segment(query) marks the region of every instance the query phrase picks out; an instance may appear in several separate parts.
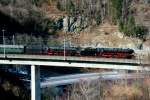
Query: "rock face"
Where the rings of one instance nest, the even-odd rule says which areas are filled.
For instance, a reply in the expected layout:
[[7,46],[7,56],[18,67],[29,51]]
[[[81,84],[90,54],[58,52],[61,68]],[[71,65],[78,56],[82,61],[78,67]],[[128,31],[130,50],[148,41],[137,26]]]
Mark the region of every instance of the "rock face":
[[147,40],[147,41],[143,43],[143,50],[148,51],[150,52],[150,40]]
[[86,17],[82,16],[74,17],[70,16],[66,16],[65,18],[64,16],[63,23],[63,28],[65,32],[75,32],[76,33],[81,31],[87,27],[88,26],[87,21],[88,23],[87,19],[88,20]]

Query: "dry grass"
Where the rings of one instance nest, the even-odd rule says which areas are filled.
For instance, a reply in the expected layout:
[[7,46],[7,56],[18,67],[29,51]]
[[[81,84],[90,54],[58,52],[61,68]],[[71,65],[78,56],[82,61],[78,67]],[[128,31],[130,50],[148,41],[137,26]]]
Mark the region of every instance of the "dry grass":
[[41,9],[45,12],[46,16],[46,17],[54,19],[57,19],[61,17],[66,15],[66,12],[60,11],[57,7],[57,1],[53,0],[49,0],[49,2],[47,3],[43,3]]
[[141,98],[143,94],[141,90],[140,92],[140,89],[137,87],[133,85],[129,86],[131,85],[127,86],[126,86],[118,84],[119,85],[114,85],[108,90],[105,91],[110,91],[105,94],[106,96],[105,95],[105,100],[108,100],[108,97],[110,99],[111,97],[111,100],[115,100],[113,99],[118,100],[123,100],[123,98],[126,98],[126,100],[134,100],[135,97]]
[[[146,75],[144,79],[138,79],[140,78],[130,80],[124,79],[120,80],[116,80],[106,81],[100,80],[84,81],[82,80],[78,83],[71,86],[68,86],[65,90],[64,94],[60,96],[56,96],[51,100],[150,100],[150,78],[149,74],[147,75]],[[48,99],[43,99],[46,100],[50,100]]]
[[105,88],[104,91],[105,95],[104,93],[104,100],[150,100],[150,77],[148,76],[147,76],[143,79],[138,79],[134,81],[132,79],[132,82],[128,81],[127,83],[126,81],[118,82],[112,84],[108,87],[103,87]]

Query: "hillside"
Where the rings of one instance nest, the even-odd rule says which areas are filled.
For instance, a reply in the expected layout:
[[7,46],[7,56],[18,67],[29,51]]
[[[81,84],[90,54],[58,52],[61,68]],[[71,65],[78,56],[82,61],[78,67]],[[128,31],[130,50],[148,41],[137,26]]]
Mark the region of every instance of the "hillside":
[[[54,22],[52,19],[48,18],[47,19],[47,15],[42,8],[42,6],[44,3],[48,3],[48,1],[38,0],[34,2],[31,0],[0,0],[0,18],[1,16],[0,22],[1,26],[0,27],[1,31],[3,29],[7,30],[8,33],[26,33],[30,34],[32,33],[36,35],[48,35],[45,33],[48,33],[49,29],[53,29],[53,26],[51,24],[55,23]],[[47,7],[46,5],[45,9]],[[44,34],[41,34],[42,33]]]
[[63,37],[61,36],[65,34],[62,28],[66,29],[65,22],[67,26],[67,32],[68,38],[72,39],[73,44],[90,45],[94,46],[94,45],[98,46],[121,47],[125,47],[137,48],[145,41],[149,40],[150,32],[150,17],[149,19],[150,13],[149,11],[150,7],[150,0],[124,0],[126,1],[118,0],[61,0],[15,0],[11,1],[7,0],[0,0],[0,14],[1,18],[0,21],[1,25],[0,27],[1,31],[3,28],[8,31],[8,35],[11,33],[15,34],[16,33],[37,35],[47,37],[46,41],[49,42],[52,34],[55,38],[54,41],[63,43]]
[[[76,22],[74,22],[74,25],[70,26],[70,28],[74,27],[78,27],[75,29],[75,33],[79,33],[79,35],[73,33],[72,37],[70,37],[74,39],[72,41],[81,46],[91,46],[96,47],[94,46],[101,47],[121,47],[125,48],[142,49],[143,42],[146,41],[144,44],[145,45],[143,49],[146,47],[148,48],[148,42],[150,34],[149,26],[148,24],[150,23],[148,18],[149,14],[149,10],[150,5],[148,0],[142,1],[144,0],[127,0],[122,2],[122,0],[114,0],[114,2],[113,2],[109,0],[101,0],[101,2],[97,0],[89,0],[87,1],[83,0],[79,0],[77,1],[73,0],[70,2],[68,1],[67,3],[72,10],[66,9],[62,2],[65,2],[65,0],[59,1],[61,0],[58,0],[62,6],[60,10],[69,12],[69,16],[84,16],[88,19],[88,23],[87,28],[80,32],[76,31],[79,30],[77,29],[82,30],[80,23],[80,18],[78,17]],[[69,18],[70,22],[74,18]],[[96,18],[100,15],[99,19]],[[63,38],[59,39],[62,40],[62,39]],[[121,10],[118,9],[120,8]],[[99,22],[100,19],[100,24]]]

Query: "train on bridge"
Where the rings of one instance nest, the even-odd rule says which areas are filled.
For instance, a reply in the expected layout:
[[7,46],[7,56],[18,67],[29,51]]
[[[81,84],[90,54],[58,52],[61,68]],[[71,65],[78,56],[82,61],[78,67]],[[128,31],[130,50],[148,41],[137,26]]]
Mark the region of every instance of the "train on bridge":
[[126,58],[131,59],[135,57],[135,54],[133,49],[128,49],[130,48],[125,49],[119,48],[93,48],[89,47],[85,48],[77,47],[55,47],[41,46],[35,45],[30,46],[18,45],[0,45],[0,52],[1,54],[5,52],[7,54],[28,54],[41,55],[58,56],[71,56],[88,57],[96,57],[113,58]]

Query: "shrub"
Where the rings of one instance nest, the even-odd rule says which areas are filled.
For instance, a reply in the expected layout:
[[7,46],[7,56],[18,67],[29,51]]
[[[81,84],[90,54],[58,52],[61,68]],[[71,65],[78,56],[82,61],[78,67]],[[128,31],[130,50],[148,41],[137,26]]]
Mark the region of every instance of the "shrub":
[[96,24],[99,25],[100,25],[101,21],[101,15],[97,15],[96,18]]

